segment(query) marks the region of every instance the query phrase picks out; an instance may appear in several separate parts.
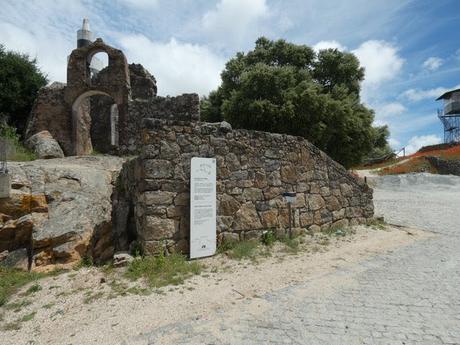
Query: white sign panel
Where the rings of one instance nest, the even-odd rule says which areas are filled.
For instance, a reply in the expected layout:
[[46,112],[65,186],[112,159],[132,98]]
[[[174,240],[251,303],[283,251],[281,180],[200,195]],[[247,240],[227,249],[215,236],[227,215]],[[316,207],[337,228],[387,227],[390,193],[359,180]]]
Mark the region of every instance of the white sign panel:
[[216,158],[201,158],[195,157],[191,159],[191,174],[190,189],[191,193],[190,200],[190,258],[196,258],[210,256],[215,254],[216,248]]

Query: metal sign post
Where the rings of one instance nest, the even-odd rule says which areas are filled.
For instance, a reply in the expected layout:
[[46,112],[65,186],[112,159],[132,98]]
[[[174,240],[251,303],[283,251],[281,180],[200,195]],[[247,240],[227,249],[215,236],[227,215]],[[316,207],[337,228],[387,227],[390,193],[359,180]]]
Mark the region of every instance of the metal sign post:
[[289,238],[292,238],[292,215],[291,204],[295,203],[296,199],[296,193],[294,192],[286,192],[282,194],[288,204],[289,220]]

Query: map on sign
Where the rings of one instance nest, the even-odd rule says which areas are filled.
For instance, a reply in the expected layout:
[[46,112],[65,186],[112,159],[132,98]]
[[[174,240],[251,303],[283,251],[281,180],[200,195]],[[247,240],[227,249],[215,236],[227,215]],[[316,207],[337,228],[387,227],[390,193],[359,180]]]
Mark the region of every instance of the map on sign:
[[210,256],[215,254],[216,248],[216,158],[202,158],[194,157],[191,160],[190,202],[190,258],[196,258]]

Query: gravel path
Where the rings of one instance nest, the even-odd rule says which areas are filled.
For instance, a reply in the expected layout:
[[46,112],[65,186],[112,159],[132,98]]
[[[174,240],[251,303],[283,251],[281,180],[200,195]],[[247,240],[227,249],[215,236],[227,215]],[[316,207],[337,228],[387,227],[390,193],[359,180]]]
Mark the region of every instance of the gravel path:
[[384,215],[388,222],[415,226],[436,232],[438,235],[372,258],[351,267],[338,269],[319,278],[308,280],[262,296],[236,304],[233,309],[215,312],[204,319],[173,323],[122,342],[123,345],[144,344],[325,344],[399,344],[403,345],[418,344],[460,344],[460,235],[458,227],[460,216],[460,178],[456,177],[417,174],[410,176],[390,176],[378,178],[375,193],[376,213]]

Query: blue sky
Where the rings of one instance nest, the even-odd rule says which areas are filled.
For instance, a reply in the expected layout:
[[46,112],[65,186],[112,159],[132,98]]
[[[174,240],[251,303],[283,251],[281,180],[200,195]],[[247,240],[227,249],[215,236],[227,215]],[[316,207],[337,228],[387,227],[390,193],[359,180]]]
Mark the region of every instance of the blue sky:
[[433,100],[445,91],[460,85],[460,43],[457,30],[460,25],[460,1],[452,0],[381,0],[283,0],[109,0],[105,1],[65,0],[2,0],[0,15],[0,41],[9,49],[25,52],[38,59],[39,64],[52,81],[66,81],[66,57],[76,45],[76,30],[80,28],[83,16],[89,18],[94,35],[125,51],[129,61],[143,64],[157,79],[160,95],[172,95],[188,92],[196,92],[202,95],[217,87],[220,80],[219,75],[226,61],[237,52],[251,49],[257,37],[263,35],[273,39],[283,38],[296,43],[307,44],[318,48],[334,47],[355,53],[366,70],[366,78],[362,85],[362,100],[376,111],[376,124],[388,124],[391,131],[391,144],[395,149],[406,145],[411,153],[421,146],[441,142],[442,128],[436,116],[436,108],[441,106]]

